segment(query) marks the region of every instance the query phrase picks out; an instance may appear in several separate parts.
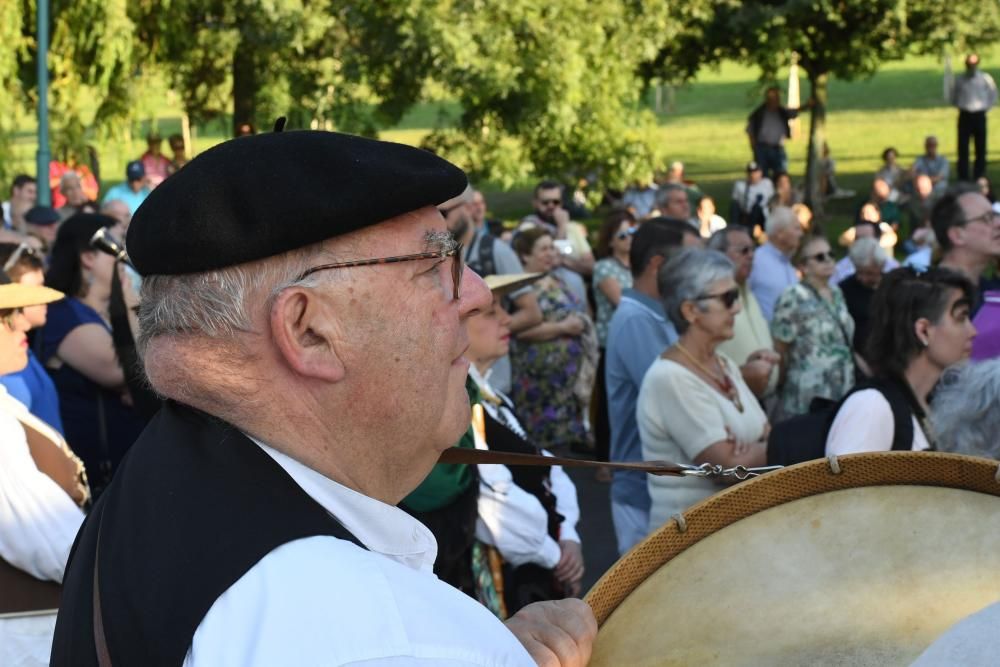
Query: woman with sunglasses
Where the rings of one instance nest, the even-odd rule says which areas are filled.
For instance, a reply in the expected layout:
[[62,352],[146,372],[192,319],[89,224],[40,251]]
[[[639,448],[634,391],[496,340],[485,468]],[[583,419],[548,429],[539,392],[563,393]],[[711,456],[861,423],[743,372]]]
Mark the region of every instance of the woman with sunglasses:
[[771,330],[776,350],[782,358],[779,400],[774,418],[778,421],[809,412],[811,402],[817,398],[839,401],[854,385],[856,360],[853,351],[854,322],[849,313],[841,289],[828,283],[836,267],[829,242],[821,235],[804,239],[793,261],[803,276],[800,282],[787,288],[777,302],[771,324]]
[[969,316],[975,289],[967,278],[958,272],[940,268],[922,272],[902,268],[890,272],[882,281],[873,298],[871,311],[872,329],[867,342],[866,355],[874,372],[873,378],[851,394],[840,407],[828,433],[826,444],[827,455],[896,449],[924,450],[935,446],[935,437],[927,419],[930,396],[946,369],[969,358],[976,331]]
[[42,331],[40,360],[47,368],[59,392],[61,414],[67,441],[84,462],[95,496],[106,486],[121,459],[143,428],[143,421],[134,410],[126,386],[126,378],[113,346],[109,312],[113,280],[118,280],[115,258],[91,248],[90,239],[100,229],[108,227],[117,238],[121,236],[116,219],[98,214],[78,214],[65,221],[58,232],[46,278],[46,284],[65,293],[68,298],[49,307],[48,320]]
[[[636,229],[636,220],[630,211],[613,211],[606,218],[600,230],[596,250],[599,259],[595,264],[593,276],[593,292],[596,309],[595,326],[600,353],[592,396],[590,413],[593,426],[597,459],[603,461],[608,461],[610,445],[610,429],[604,380],[605,349],[611,319],[618,305],[624,290],[632,288],[633,282],[629,259],[633,235]],[[611,481],[611,471],[601,468],[596,475],[600,481]]]
[[[739,294],[732,262],[718,251],[688,248],[669,261],[657,276],[664,309],[680,336],[678,342],[663,352],[646,373],[638,397],[636,414],[645,460],[667,460],[682,464],[702,464],[760,466],[765,462],[765,444],[769,429],[767,418],[753,393],[744,381],[737,363],[717,351],[719,344],[733,337],[735,316],[740,311]],[[702,478],[648,477],[648,486],[651,499],[650,530],[657,528],[672,516],[718,490],[715,482]]]

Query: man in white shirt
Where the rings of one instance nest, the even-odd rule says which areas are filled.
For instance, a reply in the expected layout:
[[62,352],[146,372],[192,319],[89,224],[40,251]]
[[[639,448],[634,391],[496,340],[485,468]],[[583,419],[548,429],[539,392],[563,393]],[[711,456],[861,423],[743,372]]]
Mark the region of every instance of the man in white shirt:
[[763,170],[758,162],[752,161],[746,165],[747,178],[735,181],[731,196],[730,224],[742,225],[755,233],[764,226],[766,216],[765,212],[769,203],[775,192],[773,182],[764,176]]
[[[460,169],[422,150],[335,133],[303,131],[252,135],[221,144],[199,155],[151,193],[130,224],[127,242],[132,261],[144,277],[137,344],[152,388],[169,400],[138,441],[85,522],[67,571],[52,657],[52,665],[136,664],[237,665],[584,665],[596,630],[593,614],[579,599],[530,605],[503,625],[474,600],[441,582],[431,573],[437,545],[427,528],[394,506],[426,477],[442,451],[457,441],[469,422],[466,319],[491,300],[486,286],[462,264],[459,248],[434,205],[458,195],[468,184]],[[385,179],[402,185],[385,195]]]
[[[966,59],[966,73],[955,78],[951,93],[951,103],[959,109],[958,126],[958,178],[962,181],[975,180],[985,175],[987,159],[987,122],[986,115],[997,102],[998,94],[996,85],[992,77],[979,69],[979,54],[969,54]],[[975,160],[971,180],[969,176],[969,140],[974,140]]]

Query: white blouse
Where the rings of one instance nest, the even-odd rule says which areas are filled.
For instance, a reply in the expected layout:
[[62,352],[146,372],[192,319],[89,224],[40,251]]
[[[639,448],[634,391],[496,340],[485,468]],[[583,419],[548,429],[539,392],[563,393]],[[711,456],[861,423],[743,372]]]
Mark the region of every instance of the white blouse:
[[[695,458],[711,445],[732,438],[747,442],[761,440],[767,425],[767,418],[758,401],[744,381],[736,362],[719,353],[727,374],[735,385],[743,408],[741,413],[733,402],[709,385],[700,377],[679,363],[660,357],[651,366],[644,377],[637,403],[637,419],[645,460],[664,460],[679,464],[693,464]],[[651,499],[650,531],[659,527],[674,515],[723,488],[706,478],[658,476],[647,475],[647,481]]]

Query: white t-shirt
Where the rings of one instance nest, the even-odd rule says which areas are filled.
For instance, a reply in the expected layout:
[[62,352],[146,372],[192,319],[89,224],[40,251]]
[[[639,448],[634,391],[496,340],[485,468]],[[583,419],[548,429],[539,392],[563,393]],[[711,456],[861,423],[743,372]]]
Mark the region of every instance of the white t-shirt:
[[[719,354],[729,376],[736,385],[743,408],[742,414],[732,402],[687,368],[673,361],[659,357],[651,366],[644,377],[637,402],[637,419],[645,460],[665,460],[680,464],[693,464],[695,458],[710,445],[727,439],[727,427],[735,438],[742,441],[755,441],[761,439],[767,424],[767,419],[756,398],[744,382],[737,365],[723,354]],[[719,485],[705,478],[658,476],[649,475],[647,480],[651,501],[650,530],[657,528],[675,514],[721,489]]]
[[[891,407],[881,392],[875,389],[865,389],[852,394],[840,408],[829,432],[826,445],[826,455],[840,455],[864,452],[891,451],[895,432],[895,424]],[[929,449],[929,444],[916,418],[912,416],[913,432],[912,450],[917,451]]]
[[436,578],[431,569],[438,549],[430,530],[401,510],[358,493],[258,442],[258,444],[309,494],[370,550],[330,536],[316,536],[289,542],[269,553],[215,601],[195,632],[184,666],[357,665],[380,667],[411,665],[529,667],[535,664],[518,640],[484,606]]

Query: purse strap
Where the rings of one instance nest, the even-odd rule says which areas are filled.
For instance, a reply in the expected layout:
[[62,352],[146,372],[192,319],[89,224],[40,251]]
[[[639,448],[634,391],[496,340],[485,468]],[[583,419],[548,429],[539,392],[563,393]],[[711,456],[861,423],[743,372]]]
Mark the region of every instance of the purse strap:
[[93,592],[92,596],[93,608],[93,628],[95,648],[99,667],[112,667],[112,663],[106,637],[101,602],[99,580],[99,563],[101,530],[103,522],[103,508],[102,506],[98,526],[98,530],[93,573]]

